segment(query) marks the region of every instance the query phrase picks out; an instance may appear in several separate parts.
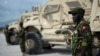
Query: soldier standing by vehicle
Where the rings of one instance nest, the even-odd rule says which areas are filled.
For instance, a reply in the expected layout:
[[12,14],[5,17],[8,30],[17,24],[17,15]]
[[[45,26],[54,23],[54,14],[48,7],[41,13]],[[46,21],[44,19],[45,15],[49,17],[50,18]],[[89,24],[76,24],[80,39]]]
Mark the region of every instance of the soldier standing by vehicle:
[[20,32],[22,33],[19,33],[20,41],[19,45],[20,43],[20,47],[22,54],[22,56],[25,56],[25,53],[24,55],[25,51],[25,46],[24,41],[25,43],[25,39],[24,36],[25,38],[24,33],[25,35],[24,31],[25,31],[22,25],[23,25],[23,20],[21,16],[20,24],[19,24],[21,28]]
[[90,28],[89,23],[85,21],[83,17],[84,17],[85,10],[82,8],[75,8],[71,11],[69,11],[69,14],[72,14],[73,18],[73,22],[74,22],[76,26],[75,27],[75,32],[72,38],[72,56],[78,56],[76,55],[85,56],[92,56],[92,37]]

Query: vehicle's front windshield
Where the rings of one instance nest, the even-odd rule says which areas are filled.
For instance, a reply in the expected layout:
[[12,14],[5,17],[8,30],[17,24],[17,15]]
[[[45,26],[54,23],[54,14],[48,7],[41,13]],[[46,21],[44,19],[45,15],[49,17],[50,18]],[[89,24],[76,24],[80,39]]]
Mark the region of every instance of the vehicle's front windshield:
[[77,1],[73,1],[71,2],[66,2],[66,4],[69,8],[70,10],[76,7],[82,7],[80,3]]
[[54,12],[59,11],[60,6],[58,5],[47,5],[44,10],[45,15],[46,14]]

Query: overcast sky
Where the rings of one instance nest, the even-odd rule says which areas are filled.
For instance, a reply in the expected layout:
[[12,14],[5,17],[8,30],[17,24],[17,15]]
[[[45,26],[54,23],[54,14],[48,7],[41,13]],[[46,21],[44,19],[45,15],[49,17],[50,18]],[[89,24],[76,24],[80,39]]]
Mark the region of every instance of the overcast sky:
[[0,0],[0,22],[3,22],[11,20],[17,19],[19,15],[20,16],[24,11],[28,10],[31,10],[31,7],[37,5],[35,6],[42,4],[43,4],[48,0]]

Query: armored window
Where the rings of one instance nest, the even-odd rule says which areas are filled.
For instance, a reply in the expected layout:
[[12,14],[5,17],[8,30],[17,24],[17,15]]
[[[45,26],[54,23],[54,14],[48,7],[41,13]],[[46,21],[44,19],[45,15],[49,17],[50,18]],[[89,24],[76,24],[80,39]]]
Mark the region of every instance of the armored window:
[[52,23],[53,19],[53,16],[52,15],[48,15],[48,18],[47,19],[49,23]]
[[91,3],[93,3],[93,0],[90,0]]
[[70,9],[72,9],[76,7],[82,7],[80,3],[77,1],[73,1],[71,2],[66,2],[66,3]]
[[44,10],[45,15],[46,14],[55,12],[59,11],[60,6],[58,5],[47,5],[45,9]]

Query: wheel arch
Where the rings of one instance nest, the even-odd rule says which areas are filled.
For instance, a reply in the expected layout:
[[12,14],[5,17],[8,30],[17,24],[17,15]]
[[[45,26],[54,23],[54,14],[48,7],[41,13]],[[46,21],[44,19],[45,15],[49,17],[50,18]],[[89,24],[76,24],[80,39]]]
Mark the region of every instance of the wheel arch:
[[31,27],[35,30],[33,31],[37,33],[38,34],[39,34],[40,37],[42,37],[42,35],[39,30],[39,29],[34,26],[30,25],[31,26],[28,26],[25,28],[24,29],[26,30],[30,27]]

